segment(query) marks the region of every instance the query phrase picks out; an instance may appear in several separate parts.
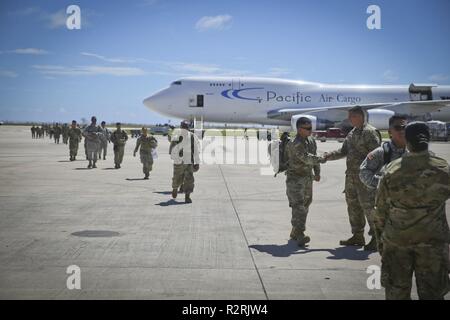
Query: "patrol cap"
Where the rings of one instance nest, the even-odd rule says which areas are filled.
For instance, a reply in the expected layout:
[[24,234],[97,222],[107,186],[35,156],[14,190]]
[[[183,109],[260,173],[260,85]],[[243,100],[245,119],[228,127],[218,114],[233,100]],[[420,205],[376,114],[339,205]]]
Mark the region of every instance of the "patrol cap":
[[121,125],[120,121],[119,123],[118,121],[116,124],[117,127],[117,125]]
[[72,120],[72,124],[76,124],[76,120]]
[[429,128],[425,122],[420,121],[416,121],[408,124],[405,129],[405,136],[406,140],[411,146],[413,150],[410,151],[422,151],[428,149],[428,144],[430,140],[430,135]]
[[102,121],[101,124],[106,124],[106,122],[104,121]]
[[183,120],[180,124],[180,128],[189,129],[189,123],[187,121]]

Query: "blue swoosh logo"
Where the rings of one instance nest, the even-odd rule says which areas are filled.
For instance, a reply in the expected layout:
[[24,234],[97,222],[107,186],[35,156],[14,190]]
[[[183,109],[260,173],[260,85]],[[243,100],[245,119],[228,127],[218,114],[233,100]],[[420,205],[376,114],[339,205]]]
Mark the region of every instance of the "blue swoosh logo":
[[[221,95],[225,97],[226,98],[231,99],[235,98],[247,100],[258,101],[261,99],[259,98],[250,98],[241,96],[238,94],[242,91],[250,90],[254,90],[265,89],[263,88],[247,88],[243,89],[228,89],[221,92]],[[233,92],[231,93],[233,97],[230,97],[229,94],[231,90]]]

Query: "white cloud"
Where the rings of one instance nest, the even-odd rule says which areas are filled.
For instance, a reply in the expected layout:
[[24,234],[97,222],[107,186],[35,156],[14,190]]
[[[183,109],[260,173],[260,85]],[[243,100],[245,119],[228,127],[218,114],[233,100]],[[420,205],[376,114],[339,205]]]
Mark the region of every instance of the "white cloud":
[[109,67],[92,65],[90,66],[80,66],[70,67],[54,65],[35,65],[32,67],[42,74],[49,76],[89,76],[100,75],[123,76],[139,76],[147,74],[141,69],[137,68],[125,67]]
[[81,52],[80,54],[84,56],[96,58],[106,62],[113,63],[129,63],[148,62],[153,62],[151,61],[146,59],[140,58],[109,58],[102,55],[97,54],[88,52]]
[[3,77],[15,78],[19,76],[18,75],[16,72],[8,70],[0,70],[0,76]]
[[450,77],[448,75],[440,74],[434,74],[429,77],[430,82],[431,81],[436,82],[442,82],[448,80]]
[[389,82],[393,82],[398,80],[399,78],[399,76],[393,72],[394,71],[387,69],[383,74],[383,79]]
[[107,58],[104,56],[92,53],[86,52],[81,52],[81,56],[82,55],[90,57],[94,57],[103,61],[117,63],[123,63],[127,61],[121,59],[115,58]]
[[42,49],[34,48],[18,48],[20,49],[11,50],[8,52],[19,54],[37,55],[41,55],[48,54],[48,51]]
[[225,14],[226,15],[210,16],[205,16],[199,19],[196,24],[195,28],[200,31],[204,31],[214,29],[221,30],[226,29],[230,27],[232,22],[232,16]]
[[222,69],[216,65],[199,64],[191,63],[174,63],[169,66],[173,69],[184,72],[203,73],[209,74],[214,73],[216,73]]
[[66,27],[67,14],[66,14],[65,10],[61,10],[54,13],[45,13],[42,17],[44,18],[43,19],[47,20],[48,26],[52,29],[54,29],[62,27]]

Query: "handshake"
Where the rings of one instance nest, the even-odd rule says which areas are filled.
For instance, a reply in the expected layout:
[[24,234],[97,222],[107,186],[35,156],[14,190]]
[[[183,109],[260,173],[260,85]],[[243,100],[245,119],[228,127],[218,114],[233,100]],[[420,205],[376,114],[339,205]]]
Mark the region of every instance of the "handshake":
[[322,164],[327,162],[329,158],[329,153],[326,152],[322,154],[323,155],[319,157],[319,163],[321,163]]

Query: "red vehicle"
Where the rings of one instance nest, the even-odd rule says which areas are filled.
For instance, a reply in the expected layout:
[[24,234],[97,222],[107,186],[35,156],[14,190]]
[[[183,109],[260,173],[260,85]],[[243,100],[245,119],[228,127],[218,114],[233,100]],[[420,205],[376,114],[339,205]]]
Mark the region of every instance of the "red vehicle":
[[321,131],[314,131],[313,134],[314,137],[322,142],[324,142],[328,139],[336,140],[339,142],[343,142],[346,136],[344,132],[339,128],[329,128],[329,129]]

